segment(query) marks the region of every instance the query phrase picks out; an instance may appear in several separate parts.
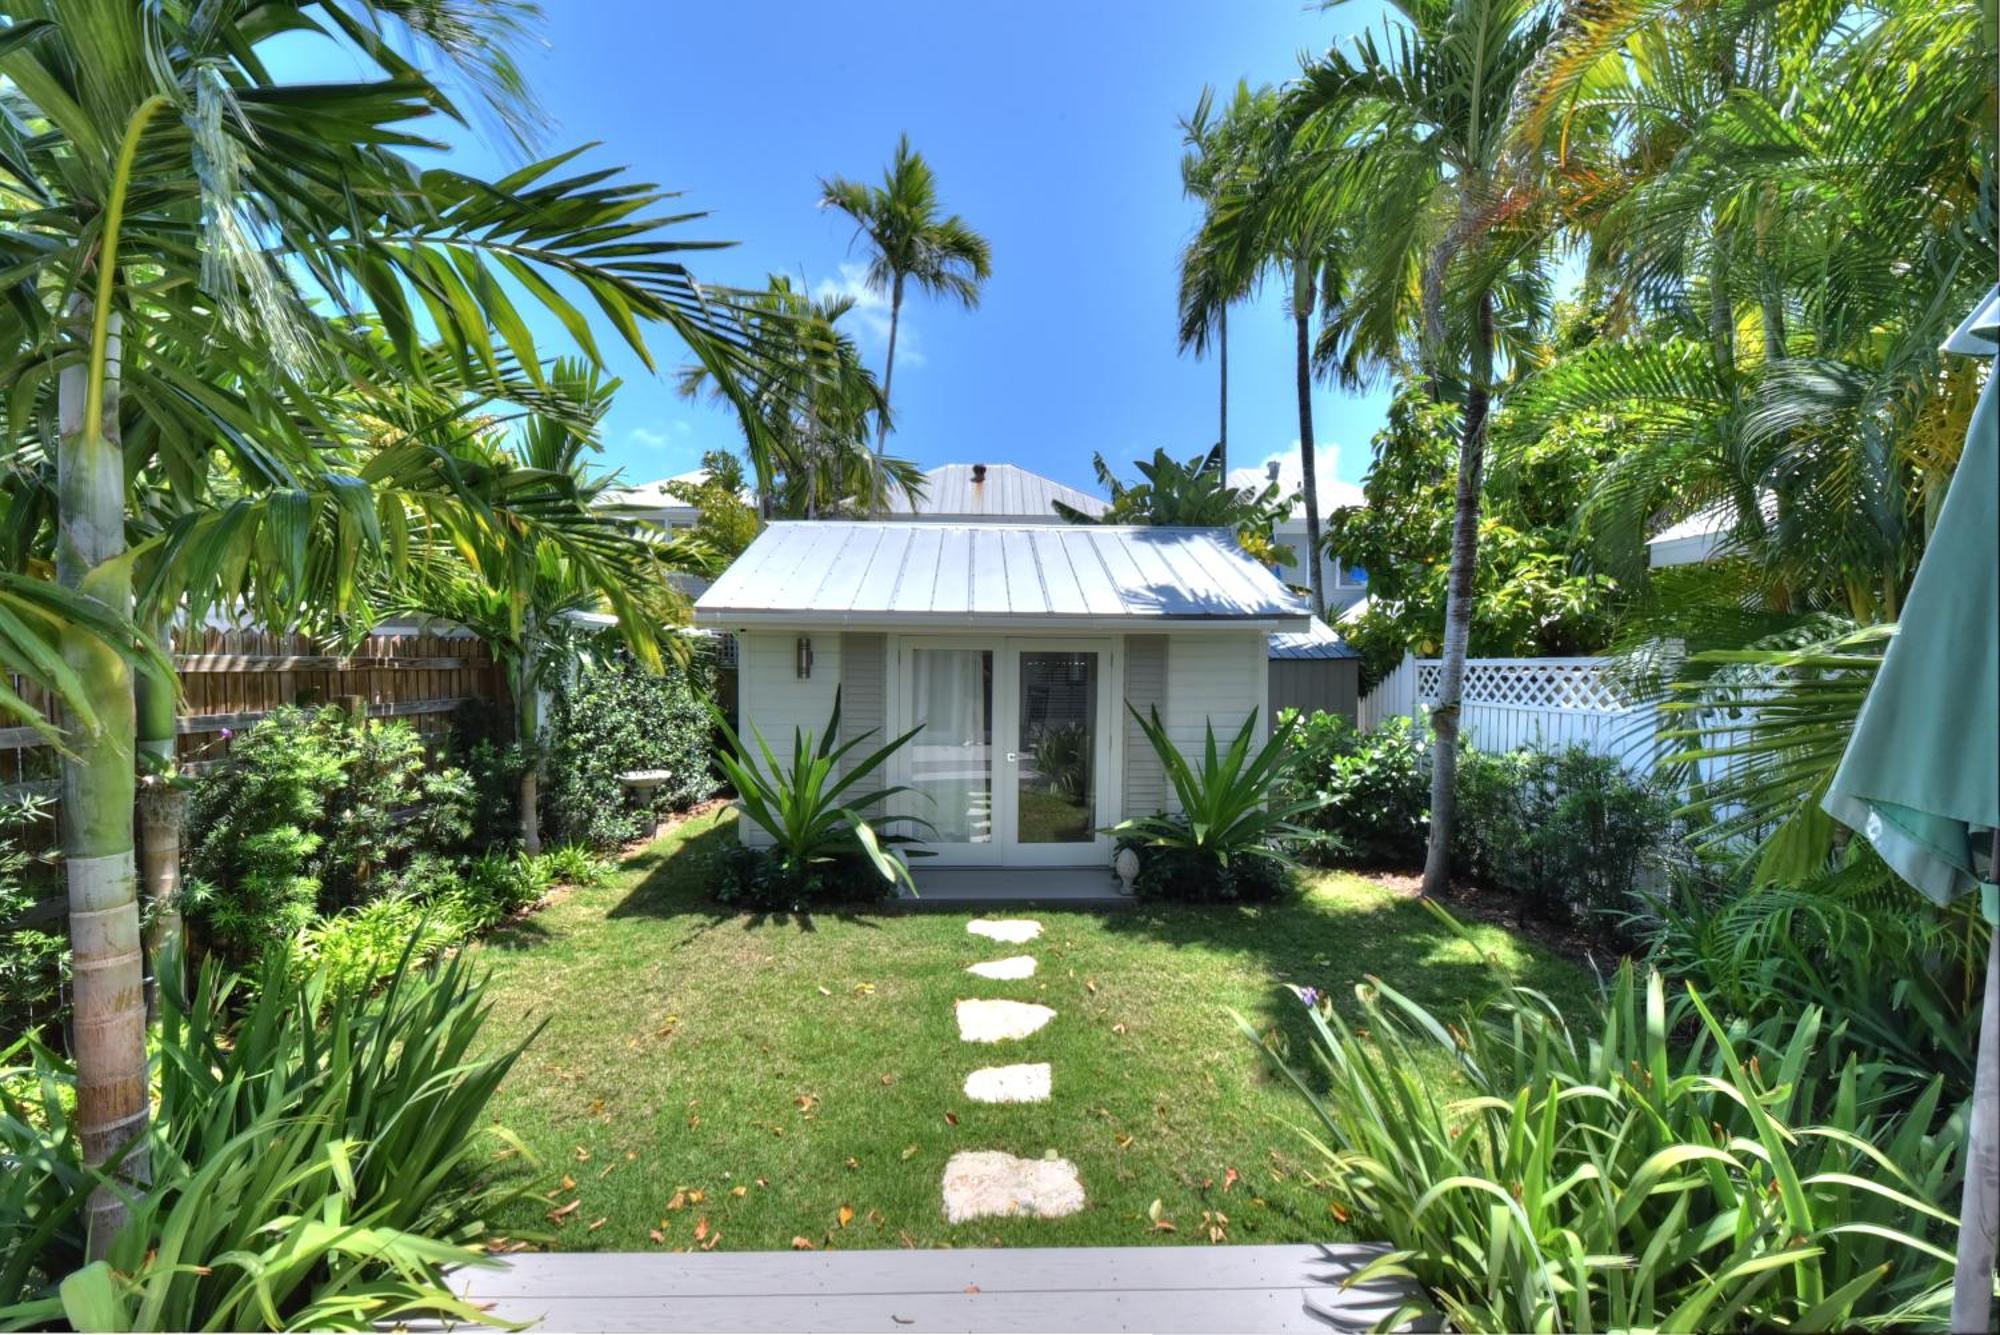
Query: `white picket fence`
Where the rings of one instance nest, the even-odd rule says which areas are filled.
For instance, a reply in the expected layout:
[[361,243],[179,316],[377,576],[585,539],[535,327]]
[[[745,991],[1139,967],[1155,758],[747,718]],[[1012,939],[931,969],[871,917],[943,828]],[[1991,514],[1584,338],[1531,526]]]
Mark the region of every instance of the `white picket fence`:
[[[1499,753],[1522,748],[1559,749],[1578,744],[1637,768],[1649,767],[1655,756],[1655,715],[1651,706],[1630,701],[1614,681],[1607,658],[1468,659],[1461,708],[1461,730],[1466,744],[1487,752]],[[1422,726],[1435,701],[1442,670],[1441,660],[1407,658],[1358,703],[1358,726],[1371,731],[1390,717],[1405,716]]]

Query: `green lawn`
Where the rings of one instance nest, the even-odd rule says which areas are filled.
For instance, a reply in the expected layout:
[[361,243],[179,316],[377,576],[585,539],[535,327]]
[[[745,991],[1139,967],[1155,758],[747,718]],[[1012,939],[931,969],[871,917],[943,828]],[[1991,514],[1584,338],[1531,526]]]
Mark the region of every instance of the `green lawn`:
[[[1489,981],[1475,954],[1411,901],[1355,876],[1319,875],[1301,902],[1268,908],[1143,908],[1105,915],[1037,910],[1045,936],[1022,949],[969,937],[966,912],[798,917],[721,912],[701,895],[698,854],[735,837],[730,815],[690,821],[629,862],[610,885],[576,894],[477,947],[494,974],[491,1034],[504,1038],[547,1024],[500,1091],[493,1111],[541,1160],[549,1195],[498,1221],[505,1233],[553,1233],[553,1246],[570,1249],[787,1248],[799,1237],[819,1246],[1090,1245],[1208,1241],[1203,1212],[1226,1216],[1230,1241],[1334,1240],[1344,1236],[1291,1125],[1305,1111],[1234,1028],[1227,1007],[1303,1042],[1302,1014],[1281,981],[1315,985],[1341,996],[1365,973],[1379,973],[1428,1002],[1447,1003],[1485,991]],[[947,1158],[958,1149],[1001,1149],[1031,1157],[1052,1149],[1076,1162],[1091,1203],[1062,1221],[1014,1220],[945,1225],[938,1184]],[[1043,1001],[1059,1013],[1044,1030],[1018,1043],[974,1047],[956,1039],[953,999],[975,995]],[[1038,1060],[1054,1065],[1054,1099],[1043,1105],[985,1106],[964,1099],[960,1082],[976,1066]],[[1581,985],[1579,973],[1495,926],[1480,929],[1481,947],[1528,983],[1556,989]],[[1042,961],[1036,978],[985,983],[961,971],[979,960],[1026,952]],[[1154,1229],[1147,1212],[1156,1199],[1176,1231]],[[553,1230],[544,1213],[577,1202]]]

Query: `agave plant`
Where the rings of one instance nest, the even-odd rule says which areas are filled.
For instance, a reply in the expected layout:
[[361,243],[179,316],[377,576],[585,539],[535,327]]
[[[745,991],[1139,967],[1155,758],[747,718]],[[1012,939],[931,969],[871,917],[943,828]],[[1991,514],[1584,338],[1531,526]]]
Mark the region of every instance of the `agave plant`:
[[[1754,1024],[1723,1021],[1691,987],[1674,996],[1657,971],[1643,980],[1627,960],[1597,1010],[1575,1028],[1547,996],[1513,987],[1450,1024],[1377,979],[1356,988],[1360,1026],[1319,1001],[1308,1008],[1325,1085],[1294,1072],[1240,1015],[1237,1022],[1294,1083],[1320,1124],[1306,1137],[1322,1155],[1336,1213],[1391,1246],[1356,1279],[1394,1275],[1420,1284],[1457,1330],[1819,1330],[1941,1323],[1950,1294],[1952,1217],[1933,1202],[1948,1200],[1962,1169],[1963,1121],[1939,1117],[1942,1079],[1932,1076],[1914,1099],[1884,1097],[1908,1076],[1848,1057],[1829,1061],[1834,1029],[1816,1006]],[[1441,1051],[1471,1086],[1470,1098],[1445,1103],[1422,1073]],[[1424,1313],[1413,1303],[1390,1324]]]
[[1226,750],[1219,749],[1212,721],[1205,722],[1205,744],[1200,761],[1191,764],[1168,735],[1155,706],[1144,716],[1128,702],[1127,707],[1158,757],[1178,802],[1179,812],[1128,819],[1107,831],[1115,837],[1132,839],[1144,845],[1177,850],[1226,869],[1235,858],[1259,858],[1289,867],[1294,862],[1287,846],[1320,838],[1319,834],[1294,822],[1293,818],[1322,804],[1317,796],[1273,800],[1293,760],[1288,741],[1299,723],[1295,714],[1282,720],[1267,741],[1252,754],[1258,713],[1252,710]]
[[[753,754],[720,711],[710,704],[710,712],[727,745],[716,759],[736,792],[742,813],[772,836],[775,854],[800,873],[860,851],[889,882],[900,882],[916,893],[907,864],[895,846],[915,841],[912,835],[877,832],[865,813],[911,788],[896,784],[848,797],[921,730],[921,724],[850,763],[842,763],[876,733],[872,729],[837,746],[842,702],[837,688],[832,712],[823,731],[795,728],[791,762],[784,766],[753,724],[757,751]],[[930,823],[912,815],[886,818],[928,829]]]

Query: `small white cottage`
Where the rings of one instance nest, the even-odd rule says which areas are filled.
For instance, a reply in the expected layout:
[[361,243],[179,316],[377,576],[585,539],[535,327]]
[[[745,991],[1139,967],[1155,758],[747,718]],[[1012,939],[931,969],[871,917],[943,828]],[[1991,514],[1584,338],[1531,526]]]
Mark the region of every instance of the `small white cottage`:
[[841,690],[844,737],[875,729],[883,739],[922,724],[888,778],[921,794],[896,809],[932,822],[934,865],[1103,866],[1111,850],[1101,828],[1169,805],[1159,762],[1124,707],[1157,708],[1180,748],[1197,755],[1208,721],[1225,740],[1254,712],[1261,730],[1269,718],[1268,636],[1309,629],[1309,608],[1222,530],[1017,524],[948,525],[906,522],[784,522],[772,524],[696,603],[697,624],[737,636],[740,721],[786,753],[795,727],[822,729]]

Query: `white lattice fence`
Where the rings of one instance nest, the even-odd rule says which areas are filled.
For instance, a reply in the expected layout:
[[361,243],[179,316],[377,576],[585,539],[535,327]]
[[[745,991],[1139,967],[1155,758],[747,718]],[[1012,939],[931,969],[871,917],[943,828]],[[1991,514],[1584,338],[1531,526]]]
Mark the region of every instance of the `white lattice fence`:
[[[1637,766],[1651,764],[1655,731],[1652,709],[1631,704],[1610,674],[1608,660],[1592,658],[1547,658],[1539,659],[1472,659],[1467,661],[1461,711],[1461,728],[1467,744],[1490,753],[1524,748],[1557,749],[1577,744]],[[1390,716],[1406,715],[1421,724],[1437,697],[1443,666],[1438,659],[1407,659],[1358,705],[1360,726],[1373,729]]]

